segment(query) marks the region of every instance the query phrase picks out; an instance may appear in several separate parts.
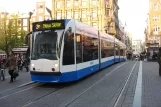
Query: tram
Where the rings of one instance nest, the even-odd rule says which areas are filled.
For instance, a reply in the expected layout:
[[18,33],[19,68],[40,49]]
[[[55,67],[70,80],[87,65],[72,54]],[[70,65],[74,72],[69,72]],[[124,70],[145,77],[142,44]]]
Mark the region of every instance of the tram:
[[82,78],[101,69],[118,62],[125,61],[126,59],[126,45],[117,39],[110,35],[104,33],[93,27],[83,23],[76,20],[68,19],[62,20],[52,20],[37,22],[33,23],[32,34],[30,41],[30,72],[32,81],[41,82],[49,82],[58,83],[69,82],[81,79]]

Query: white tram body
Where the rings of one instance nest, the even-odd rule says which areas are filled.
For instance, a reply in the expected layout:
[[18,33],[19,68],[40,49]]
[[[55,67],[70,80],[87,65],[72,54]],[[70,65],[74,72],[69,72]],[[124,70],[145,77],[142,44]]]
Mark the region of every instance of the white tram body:
[[[126,61],[125,53],[126,45],[121,42],[112,36],[104,33],[95,28],[88,25],[75,20],[63,19],[65,20],[53,20],[33,23],[33,29],[30,47],[31,54],[30,59],[31,57],[31,61],[30,72],[32,81],[41,82],[53,82],[57,83],[62,82],[68,82],[77,80],[101,69],[117,62]],[[60,28],[59,24],[65,24]],[[52,27],[50,26],[55,25]]]

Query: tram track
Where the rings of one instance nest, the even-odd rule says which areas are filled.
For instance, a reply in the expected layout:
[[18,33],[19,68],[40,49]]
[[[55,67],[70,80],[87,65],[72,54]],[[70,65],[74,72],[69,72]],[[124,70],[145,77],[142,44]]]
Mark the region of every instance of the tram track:
[[63,107],[67,107],[79,98],[83,95],[88,91],[91,89],[103,80],[109,76],[110,76],[111,72],[112,74],[113,72],[121,67],[126,64],[126,62],[122,64],[114,69],[110,72],[108,73],[98,81],[94,84],[81,93],[71,101]]
[[[1,100],[10,96],[13,95],[26,91],[30,90],[31,89],[35,88],[44,84],[46,83],[38,83],[36,84],[35,85],[28,88],[22,89],[24,90],[19,90],[5,95],[1,97],[0,96],[0,100]],[[11,91],[15,90],[19,88],[23,88],[28,85],[21,85],[17,87],[3,92],[1,94],[3,93],[4,94],[10,91]]]
[[43,98],[56,92],[66,87],[61,87],[63,88],[59,88],[46,94],[34,99],[29,101],[25,104],[20,107],[26,107],[35,102],[38,100]]
[[33,85],[31,84],[35,84],[37,83],[32,81],[24,84],[22,84],[18,86],[13,88],[7,89],[5,91],[1,91],[0,94],[0,95],[14,90],[25,87],[26,86]]
[[[35,85],[22,90],[19,90],[10,94],[5,95],[1,97],[0,96],[0,101],[2,101],[11,97],[12,95],[12,97],[15,96],[23,96],[23,94],[31,94],[33,90],[41,90],[45,88],[48,88],[49,90],[45,92],[44,90],[40,95],[36,95],[34,98],[30,99],[27,99],[24,97],[27,101],[20,104],[19,106],[25,107],[37,101],[38,100],[43,98],[60,90],[61,89],[66,88],[64,87],[68,86],[72,84],[57,84],[51,83],[53,84],[45,83],[39,83],[35,84]],[[5,107],[7,107],[6,105]]]
[[[1,98],[0,96],[0,100],[3,99],[4,99],[10,96],[14,95],[19,99],[23,97],[19,97],[22,96],[26,95],[24,94],[28,95],[32,95],[28,98],[24,98],[23,100],[21,99],[22,101],[21,103],[21,101],[14,104],[14,105],[18,105],[18,103],[20,107],[27,107],[36,103],[40,101],[46,97],[51,97],[49,96],[55,93],[59,93],[59,91],[63,89],[67,86],[69,86],[73,84],[68,84],[64,85],[64,84],[62,85],[52,84],[52,86],[43,87],[46,86],[46,85],[41,84],[37,86],[34,84],[33,88],[32,88],[33,87],[30,87],[21,91],[18,91],[14,93],[7,96],[2,96],[5,98]],[[91,86],[86,88],[87,89],[83,91],[74,97],[69,101],[65,102],[62,107],[67,107],[69,106],[83,95],[88,91],[92,89],[93,89],[94,85],[95,86],[106,78],[110,76],[113,72],[117,70],[127,63],[127,62],[124,63],[118,66],[109,72],[104,75],[103,77],[98,80],[92,85]],[[137,63],[133,63],[135,64],[130,67],[129,72],[126,77],[124,81],[124,82],[120,83],[123,85],[120,85],[119,92],[119,96],[117,93],[117,98],[114,100],[117,100],[113,103],[113,107],[116,107],[121,97],[123,92],[125,91],[125,87],[127,87],[127,85],[130,79],[128,78],[130,78],[132,73],[133,73],[133,69],[134,69]],[[37,94],[35,93],[40,87],[40,91]],[[45,88],[49,88],[46,90],[47,91],[41,90]],[[25,93],[19,94],[17,93],[22,93],[20,92],[24,92]],[[32,94],[34,91],[35,95],[35,96],[33,95]],[[10,98],[10,102],[11,100],[13,98]],[[26,92],[29,89],[30,91]],[[34,89],[33,90],[31,90],[30,89],[32,89]],[[19,95],[17,95],[15,94],[18,94]],[[45,82],[44,84],[46,84]],[[37,88],[35,87],[37,87],[39,87]]]
[[121,89],[118,96],[117,97],[112,107],[117,107],[122,96],[124,91],[125,91],[125,89],[127,86],[131,76],[137,63],[137,61],[133,66],[129,74],[122,87],[121,88]]
[[[121,82],[119,90],[119,94],[118,94],[116,98],[115,96],[115,99],[111,107],[117,107],[122,96],[124,91],[125,91],[126,86],[127,87],[130,80],[130,76],[131,77],[135,67],[136,67],[137,62],[135,63],[134,64],[130,70],[129,74],[128,74],[126,79],[125,77],[125,80]],[[69,101],[67,105],[66,103],[63,107],[67,107],[71,105],[72,103],[78,99],[88,91],[98,84],[100,82],[110,75],[112,72],[118,69],[124,65],[125,63],[121,65],[116,68],[109,73],[105,75],[105,76],[90,87],[81,93],[71,101],[70,102]]]
[[[35,102],[43,98],[55,93],[56,92],[60,91],[60,90],[65,88],[67,86],[61,86],[61,87],[54,90],[45,94],[31,100],[27,101],[28,102],[24,104],[20,107],[25,107],[29,106]],[[107,77],[114,71],[126,64],[127,63],[124,63],[114,69],[109,73],[107,74],[101,79],[90,87],[79,95],[69,103],[64,107],[67,107],[69,105],[81,96],[85,93],[92,88],[97,84]]]

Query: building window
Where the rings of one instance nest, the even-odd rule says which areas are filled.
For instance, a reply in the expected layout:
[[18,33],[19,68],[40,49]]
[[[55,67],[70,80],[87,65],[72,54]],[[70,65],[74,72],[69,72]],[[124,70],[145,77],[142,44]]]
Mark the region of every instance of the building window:
[[38,19],[38,21],[43,21],[43,17],[41,16],[39,16]]
[[159,22],[160,20],[160,15],[154,15],[152,16],[153,22]]
[[157,21],[160,22],[160,15],[157,16]]
[[157,11],[158,9],[158,5],[156,4],[154,4],[154,11]]
[[92,0],[92,5],[97,5],[97,0]]
[[61,13],[57,13],[57,14],[56,18],[59,19],[61,19]]
[[69,1],[67,1],[67,5],[66,3],[67,7],[69,7],[71,6],[71,2]]
[[57,2],[56,5],[57,8],[60,8],[61,6],[61,2]]
[[98,23],[94,22],[92,24],[93,27],[97,28],[97,24]]
[[28,31],[27,27],[23,27],[23,30]]
[[23,19],[23,26],[28,26],[27,23],[27,19]]
[[95,18],[97,17],[97,11],[96,10],[92,10],[92,17]]
[[157,26],[159,33],[160,31],[160,26]]
[[86,0],[83,0],[82,2],[82,6],[86,6]]
[[106,16],[109,17],[110,12],[108,8],[106,11]]
[[78,19],[78,12],[74,12],[74,18],[77,19]]
[[35,22],[36,20],[36,18],[32,18],[32,21]]
[[78,1],[74,1],[74,6],[78,7],[76,6],[78,6]]
[[43,6],[41,5],[39,5],[38,9],[38,13],[43,13]]
[[160,32],[161,31],[160,26],[156,25],[153,26],[153,31],[156,32]]
[[86,18],[86,11],[82,11],[82,18]]
[[155,14],[155,23],[157,20],[157,16]]
[[38,8],[38,13],[43,13],[43,9],[41,7],[39,10]]
[[71,18],[71,12],[67,12],[66,14],[66,18],[69,19]]

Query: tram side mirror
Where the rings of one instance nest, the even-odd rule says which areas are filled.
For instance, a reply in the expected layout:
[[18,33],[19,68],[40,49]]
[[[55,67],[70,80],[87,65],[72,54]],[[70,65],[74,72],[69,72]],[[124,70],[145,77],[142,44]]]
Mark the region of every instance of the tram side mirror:
[[65,43],[68,39],[68,34],[69,36],[72,31],[72,28],[70,26],[67,31],[65,33],[64,37],[64,41]]

